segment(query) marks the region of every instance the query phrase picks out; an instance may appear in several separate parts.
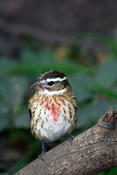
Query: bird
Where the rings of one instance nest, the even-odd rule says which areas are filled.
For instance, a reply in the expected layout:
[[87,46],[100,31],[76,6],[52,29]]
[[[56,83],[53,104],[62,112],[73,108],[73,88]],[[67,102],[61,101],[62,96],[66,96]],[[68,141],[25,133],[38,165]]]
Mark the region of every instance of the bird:
[[38,76],[37,80],[35,81],[31,87],[31,88],[35,89],[33,94],[29,100],[28,106],[31,119],[30,126],[32,134],[37,139],[41,140],[42,142],[42,150],[40,156],[41,157],[46,152],[45,148],[45,144],[53,142],[55,142],[65,135],[69,135],[68,140],[72,141],[74,137],[71,132],[76,128],[77,120],[77,98],[73,95],[72,90],[66,75],[63,73],[52,69],[44,72]]

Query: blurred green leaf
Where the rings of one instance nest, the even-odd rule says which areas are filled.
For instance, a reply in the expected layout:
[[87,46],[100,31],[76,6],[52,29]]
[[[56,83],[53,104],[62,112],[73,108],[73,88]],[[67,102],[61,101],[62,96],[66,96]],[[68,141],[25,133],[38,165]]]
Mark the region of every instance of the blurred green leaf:
[[1,103],[0,104],[0,132],[9,127],[9,121],[8,114],[8,110],[7,106],[6,106]]
[[34,73],[32,74],[39,73],[37,74],[44,72],[46,70],[53,69],[66,73],[73,73],[83,71],[89,71],[93,72],[94,70],[94,68],[90,68],[90,70],[88,67],[80,65],[73,64],[65,62],[63,63],[64,62],[59,62],[53,63],[53,60],[52,62],[48,64],[49,63],[45,63],[47,62],[41,64],[36,62],[35,62],[32,64],[20,64],[13,67],[7,69],[6,67],[5,71],[3,70],[0,74],[8,73],[11,74],[15,74],[13,73],[17,74],[22,73],[26,75],[26,74],[30,74]]
[[108,175],[117,175],[117,167],[113,168],[110,170],[109,171],[107,174]]
[[41,63],[52,64],[59,62],[55,59],[55,58],[53,50],[49,49],[45,49],[47,50],[41,50],[39,53],[39,57],[41,61]]
[[107,175],[106,172],[103,171],[103,172],[96,174],[99,175]]
[[12,74],[10,73],[15,74],[24,73],[25,75],[28,74],[36,73],[37,74],[41,73],[46,70],[51,69],[53,69],[64,72],[65,73],[72,73],[82,71],[94,72],[95,71],[95,67],[89,67],[79,64],[76,65],[75,63],[69,60],[60,61],[60,60],[55,59],[54,53],[52,49],[44,49],[39,51],[39,52],[31,50],[32,49],[23,49],[21,52],[20,57],[20,61],[15,64],[11,65],[13,66],[7,66],[5,63],[4,69],[1,70],[0,75],[7,74],[7,73]]
[[53,61],[53,63],[56,62],[57,62],[57,61],[54,56],[54,53],[52,49],[47,49],[41,50],[37,52],[38,51],[34,51],[30,49],[24,49],[21,51],[20,58],[21,56],[20,60],[21,58],[21,63],[26,64],[35,64],[33,65],[40,64],[51,64]]
[[78,97],[78,101],[81,102],[86,100],[92,98],[93,94],[93,92],[90,87],[91,86],[95,84],[93,79],[89,74],[84,72],[80,72],[80,73],[75,74],[69,77],[70,83],[71,83],[74,94]]
[[5,73],[6,73],[6,70],[9,69],[10,69],[16,66],[17,64],[14,60],[4,56],[0,57],[0,74]]
[[7,115],[9,110],[7,106],[2,102],[0,102],[0,115]]
[[82,71],[78,73],[73,75],[71,78],[72,81],[76,83],[74,84],[78,84],[76,85],[79,86],[90,89],[92,87],[95,85],[97,85],[97,82],[95,81],[95,77],[90,75],[89,72],[86,72]]
[[77,86],[79,87],[74,87],[74,84],[72,89],[73,89],[74,96],[75,95],[78,99],[79,104],[80,103],[87,100],[87,99],[91,99],[93,95],[93,93],[89,90],[82,87]]
[[113,91],[105,88],[103,88],[97,85],[98,86],[94,86],[93,89],[94,90],[98,92],[103,95],[107,95],[105,96],[112,98],[117,99],[117,94],[114,89]]
[[107,63],[101,66],[99,66],[96,74],[96,79],[100,86],[105,87],[103,88],[108,88],[112,87],[112,86],[117,80],[117,61],[110,61],[112,62],[107,62]]
[[91,103],[89,103],[83,106],[84,107],[79,107],[78,114],[78,126],[76,127],[86,127],[87,125],[90,126],[92,126],[90,125],[96,123],[99,118],[106,113],[106,112],[111,106],[115,109],[117,109],[117,107],[116,100],[108,100],[110,101],[105,100],[101,99],[103,100],[99,99],[101,100],[97,100]]
[[117,31],[115,31],[113,36],[109,37],[106,38],[106,43],[111,49],[114,56],[117,56]]
[[39,57],[37,53],[30,49],[24,49],[22,50],[21,51],[20,56],[21,64],[25,64],[26,66],[26,64],[31,65],[29,64],[39,63],[39,58],[38,60]]
[[38,51],[36,51],[29,49],[24,49],[21,51],[20,58],[21,56],[20,60],[21,58],[21,63],[26,64],[35,64],[33,65],[38,64],[51,64],[52,61],[57,62],[57,60],[55,58],[54,53],[52,49],[42,49]]
[[19,109],[24,99],[23,100],[24,96],[24,95],[26,92],[27,86],[28,88],[28,83],[27,79],[23,76],[7,76],[3,78],[1,78],[0,83],[0,96],[3,101],[12,109],[15,111]]
[[13,118],[14,124],[16,128],[29,128],[30,126],[30,117],[28,112],[28,108],[27,111],[25,111],[18,115]]

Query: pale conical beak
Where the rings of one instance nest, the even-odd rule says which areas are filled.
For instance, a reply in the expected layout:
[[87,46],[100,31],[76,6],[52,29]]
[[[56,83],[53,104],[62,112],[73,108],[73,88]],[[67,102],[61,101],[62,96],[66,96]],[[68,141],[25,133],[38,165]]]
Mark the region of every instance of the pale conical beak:
[[37,81],[36,81],[32,84],[31,88],[34,88],[40,85],[40,83],[38,79]]

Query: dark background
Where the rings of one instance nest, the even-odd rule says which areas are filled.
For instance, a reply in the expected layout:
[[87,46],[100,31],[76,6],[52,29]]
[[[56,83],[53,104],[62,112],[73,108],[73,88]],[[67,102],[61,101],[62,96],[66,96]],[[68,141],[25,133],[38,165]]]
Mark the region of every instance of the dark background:
[[[72,86],[73,92],[77,96],[79,109],[78,112],[78,124],[74,134],[74,136],[84,131],[95,124],[98,120],[106,111],[111,106],[117,111],[117,26],[117,9],[116,11],[117,1],[103,0],[53,0],[49,1],[45,0],[24,0],[0,0],[0,175],[5,175],[12,174],[26,165],[31,161],[37,157],[41,150],[41,142],[33,138],[29,129],[30,122],[27,105],[32,92],[30,87],[40,73],[48,69],[55,69],[63,72],[67,75]],[[99,175],[117,175],[117,168],[113,168],[105,172],[101,172]],[[67,139],[67,136],[60,139],[60,143]]]

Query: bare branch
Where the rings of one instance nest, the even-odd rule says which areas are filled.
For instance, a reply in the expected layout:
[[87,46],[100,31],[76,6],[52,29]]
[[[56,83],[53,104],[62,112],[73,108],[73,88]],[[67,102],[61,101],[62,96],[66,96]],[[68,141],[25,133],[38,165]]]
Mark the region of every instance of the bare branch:
[[111,108],[110,108],[105,115],[101,118],[97,124],[83,133],[74,138],[72,146],[68,141],[67,141],[62,144],[59,145],[48,152],[46,154],[43,159],[44,160],[38,159],[34,160],[34,161],[24,168],[15,174],[16,175],[47,175],[45,174],[54,175],[87,175],[94,175],[103,170],[106,170],[112,167],[113,167],[117,166],[117,131],[116,127],[117,121],[117,112],[116,112]]

